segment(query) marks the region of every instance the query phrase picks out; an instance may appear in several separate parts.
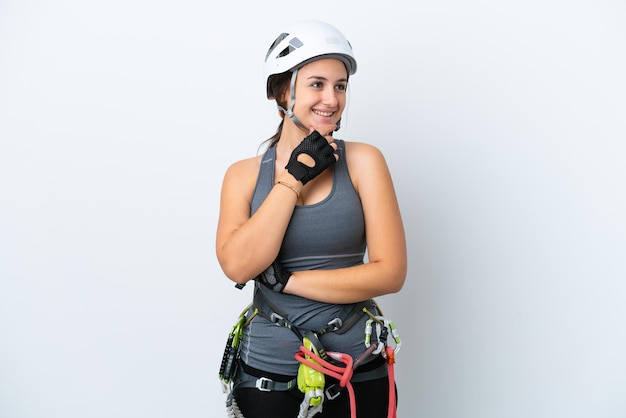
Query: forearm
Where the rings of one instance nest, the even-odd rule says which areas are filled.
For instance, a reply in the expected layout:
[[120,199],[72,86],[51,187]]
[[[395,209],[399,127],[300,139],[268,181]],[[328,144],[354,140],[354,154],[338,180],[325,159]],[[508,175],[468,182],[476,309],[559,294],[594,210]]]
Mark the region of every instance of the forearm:
[[311,270],[294,272],[285,287],[284,292],[315,300],[322,302],[339,304],[352,303],[376,297],[386,294],[398,292],[403,286],[406,275],[406,263],[400,262],[372,262],[352,267],[334,270]]
[[[218,259],[226,275],[232,280],[238,283],[244,283],[253,278],[263,270],[276,259],[297,200],[297,194],[289,188],[281,185],[275,185],[255,214],[239,227],[230,233],[222,246],[218,248]],[[286,182],[291,185],[298,186],[296,182],[287,178]]]

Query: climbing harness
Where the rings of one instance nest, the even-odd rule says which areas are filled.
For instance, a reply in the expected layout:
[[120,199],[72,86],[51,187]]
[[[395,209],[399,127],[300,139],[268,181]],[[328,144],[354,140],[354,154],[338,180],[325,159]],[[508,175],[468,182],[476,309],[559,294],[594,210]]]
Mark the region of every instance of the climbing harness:
[[[227,397],[226,404],[227,416],[233,418],[244,418],[234,398],[234,389],[252,387],[262,391],[280,391],[296,389],[305,394],[297,418],[310,418],[321,412],[325,401],[335,399],[343,390],[347,390],[350,403],[351,417],[356,418],[356,402],[352,383],[380,378],[388,375],[389,387],[388,418],[396,418],[395,377],[394,372],[395,356],[401,348],[401,340],[393,322],[382,316],[381,310],[373,299],[354,305],[347,305],[343,316],[332,319],[324,329],[313,331],[297,327],[259,291],[256,290],[254,300],[239,316],[228,337],[219,372],[222,388]],[[244,329],[257,314],[278,326],[286,327],[294,332],[302,342],[299,352],[294,355],[299,364],[297,376],[286,382],[278,382],[265,377],[252,376],[238,366],[240,344]],[[348,354],[326,351],[318,339],[327,332],[343,334],[358,322],[363,315],[369,316],[365,328],[365,351],[355,360]],[[386,367],[377,367],[367,372],[353,373],[370,355],[379,355],[384,358]],[[336,379],[337,383],[326,387],[326,376]],[[393,338],[394,347],[388,344],[389,335]],[[375,330],[376,342],[372,342],[371,336]],[[379,315],[375,315],[368,309],[373,307]]]

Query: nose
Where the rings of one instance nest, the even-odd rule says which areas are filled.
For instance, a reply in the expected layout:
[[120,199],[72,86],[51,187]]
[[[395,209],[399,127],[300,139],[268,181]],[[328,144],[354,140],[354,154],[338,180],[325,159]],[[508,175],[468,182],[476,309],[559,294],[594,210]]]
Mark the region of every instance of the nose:
[[328,106],[333,107],[337,106],[338,100],[338,93],[333,86],[329,86],[324,89],[323,94],[323,103]]

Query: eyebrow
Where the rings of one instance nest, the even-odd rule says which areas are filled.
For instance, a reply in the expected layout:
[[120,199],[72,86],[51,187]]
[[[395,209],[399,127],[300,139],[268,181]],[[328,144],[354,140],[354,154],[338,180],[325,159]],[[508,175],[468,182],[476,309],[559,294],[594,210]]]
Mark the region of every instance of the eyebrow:
[[[329,81],[326,77],[320,76],[316,76],[315,75],[307,77],[307,80],[312,80],[312,79],[316,80],[325,81]],[[348,79],[346,78],[340,78],[342,79],[338,79],[337,82],[348,82]]]

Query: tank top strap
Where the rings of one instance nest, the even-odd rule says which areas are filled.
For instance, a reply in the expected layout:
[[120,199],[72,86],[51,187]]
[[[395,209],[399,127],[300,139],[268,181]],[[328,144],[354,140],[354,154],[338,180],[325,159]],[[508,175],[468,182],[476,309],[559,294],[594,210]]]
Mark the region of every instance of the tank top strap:
[[251,203],[251,214],[255,213],[263,202],[273,187],[274,181],[274,172],[276,152],[276,147],[271,147],[266,150],[262,157],[258,175]]

